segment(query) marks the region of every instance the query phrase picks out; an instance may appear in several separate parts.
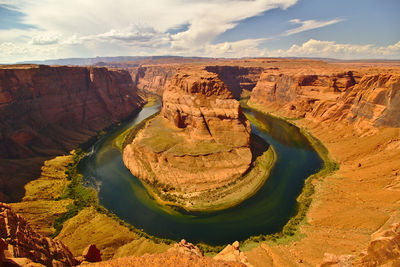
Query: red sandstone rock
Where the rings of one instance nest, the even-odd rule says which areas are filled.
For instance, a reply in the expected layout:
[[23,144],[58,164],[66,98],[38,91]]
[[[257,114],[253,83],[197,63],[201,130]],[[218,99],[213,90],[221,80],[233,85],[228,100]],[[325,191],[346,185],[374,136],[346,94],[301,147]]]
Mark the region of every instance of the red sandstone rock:
[[186,240],[182,239],[179,243],[175,244],[172,248],[168,249],[167,253],[168,252],[177,252],[181,254],[190,255],[200,256],[204,256],[200,249],[191,243],[187,242]]
[[88,246],[83,250],[82,255],[86,261],[91,262],[98,262],[102,260],[100,250],[95,246],[97,245],[92,244]]
[[[6,204],[0,203],[0,240],[3,241],[1,246],[7,250],[0,249],[3,251],[3,261],[13,264],[26,265],[35,266],[34,263],[39,263],[48,266],[72,266],[78,264],[69,249],[60,241],[51,239],[43,236],[35,232],[23,218],[11,211],[10,207]],[[7,246],[5,247],[4,240]]]
[[219,260],[238,262],[245,264],[245,265],[250,267],[252,266],[248,261],[247,257],[243,254],[245,253],[239,251],[239,242],[235,241],[232,245],[228,245],[219,253],[214,257],[214,259]]
[[[162,185],[163,189],[173,191],[174,196],[180,196],[186,194],[197,194],[198,192],[212,190],[226,185],[235,180],[249,169],[252,158],[249,142],[251,129],[250,124],[241,111],[239,102],[235,100],[230,92],[216,74],[196,69],[192,71],[187,71],[176,74],[169,87],[163,94],[163,106],[160,116],[147,123],[146,127],[138,133],[132,144],[125,147],[123,154],[124,163],[134,175],[151,184]],[[189,202],[184,206],[191,206]]]
[[205,69],[210,72],[218,74],[218,76],[224,83],[232,93],[234,97],[238,99],[241,95],[242,91],[245,90],[251,91],[255,86],[263,69],[264,68],[258,67],[251,67],[229,66],[206,66]]
[[166,88],[168,87],[170,81],[175,74],[178,66],[164,65],[157,65],[155,66],[147,66],[129,69],[129,73],[131,74],[132,78],[136,85],[140,90],[149,91],[157,94],[161,96]]
[[201,256],[181,254],[176,252],[165,252],[167,253],[155,254],[147,254],[139,257],[137,256],[133,256],[95,263],[83,266],[101,266],[108,267],[131,266],[140,267],[144,266],[161,267],[193,267],[197,266],[206,267],[243,267],[247,266],[241,263],[225,261],[221,260],[216,260],[209,257],[205,257]]
[[361,260],[362,264],[366,266],[378,266],[386,264],[386,266],[400,266],[400,223],[395,223],[390,226],[389,229],[385,229],[379,230],[373,234],[370,241],[368,246],[367,253]]
[[388,126],[395,127],[400,127],[400,79],[399,74],[366,74],[349,71],[338,73],[334,71],[321,70],[321,75],[316,68],[313,74],[297,74],[292,72],[278,71],[265,71],[261,76],[251,95],[250,102],[278,109],[283,114],[290,117],[306,117],[319,121],[345,120],[364,127]]
[[39,175],[41,163],[49,157],[59,155],[69,151],[98,133],[101,130],[128,117],[142,105],[143,101],[137,94],[137,90],[128,72],[124,71],[111,71],[104,68],[70,67],[31,66],[0,67],[0,178],[1,176],[0,191],[9,194],[7,201],[16,200],[24,195],[23,186],[29,179]]

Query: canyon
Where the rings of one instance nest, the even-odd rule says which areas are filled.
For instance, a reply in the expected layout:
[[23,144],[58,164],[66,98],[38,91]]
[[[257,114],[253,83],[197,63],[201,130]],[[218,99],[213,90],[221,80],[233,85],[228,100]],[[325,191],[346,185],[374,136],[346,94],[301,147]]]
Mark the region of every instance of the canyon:
[[21,198],[24,194],[23,186],[30,180],[39,176],[41,166],[44,160],[67,152],[95,136],[103,129],[117,123],[126,118],[139,109],[143,104],[143,100],[138,96],[136,88],[128,72],[120,70],[111,71],[104,68],[82,67],[55,67],[39,65],[19,65],[17,66],[1,66],[0,71],[0,171],[0,199],[4,201],[15,201]]
[[[265,172],[249,171],[250,165],[255,160],[250,149],[250,124],[242,112],[239,102],[234,99],[232,94],[216,74],[198,69],[190,70],[186,69],[177,73],[171,80],[168,87],[163,94],[163,102],[160,115],[147,122],[143,130],[139,131],[133,141],[124,148],[123,155],[124,163],[133,174],[146,183],[155,187],[156,195],[164,200],[175,203],[188,210],[213,209],[233,200],[222,200],[230,198],[223,187],[230,187],[231,194],[240,192],[246,195],[252,190],[251,186],[247,189],[243,188],[243,184],[251,184],[250,180],[259,179],[265,181]],[[240,194],[235,196],[234,204],[243,199]],[[250,173],[238,185],[238,181],[246,172]]]
[[[240,96],[244,89],[249,97],[247,105],[258,110],[283,118],[319,139],[326,147],[330,155],[340,166],[337,171],[313,181],[314,192],[312,202],[306,217],[294,237],[279,242],[267,241],[240,247],[251,266],[315,266],[321,264],[352,264],[362,266],[370,266],[384,264],[398,264],[398,238],[400,173],[400,67],[388,64],[365,63],[361,65],[348,62],[342,64],[302,59],[248,59],[192,64],[198,74],[206,70],[215,74],[212,78],[221,80],[231,92],[221,90],[230,99]],[[1,164],[1,185],[2,199],[8,202],[17,200],[24,195],[23,187],[26,183],[39,175],[41,163],[51,157],[62,154],[95,135],[101,130],[124,119],[144,104],[136,91],[141,89],[165,95],[162,116],[166,116],[176,129],[183,125],[190,130],[192,123],[183,119],[177,105],[184,97],[178,86],[180,68],[187,68],[189,63],[156,65],[152,61],[152,67],[142,66],[140,71],[85,67],[14,66],[0,68]],[[102,217],[92,209],[87,208],[68,221],[59,238],[73,248],[76,257],[88,244],[110,239],[113,233],[101,232],[105,225],[112,225],[112,220],[106,216]],[[159,252],[170,253],[130,259],[145,262],[164,261],[168,258],[186,259],[175,252],[165,252],[169,247],[158,247],[157,251],[152,251],[153,244],[132,234],[124,228],[117,228],[125,235],[116,237],[113,249],[106,252],[108,259],[132,255],[146,246],[145,252]],[[35,206],[27,197],[25,202],[12,204],[16,210],[45,235],[52,233],[48,225],[44,227],[46,215],[51,220],[63,213],[69,200],[56,200],[62,208],[49,215],[45,209],[33,215],[27,205]],[[89,225],[97,217],[95,227],[92,240],[78,241],[78,236],[86,236],[91,230],[79,223],[83,221]],[[202,127],[195,135],[202,137],[207,133],[207,127]],[[112,245],[105,242],[100,244],[102,252]],[[119,249],[116,244],[123,244],[124,249]],[[7,194],[18,187],[13,195]],[[50,197],[45,201],[55,201]]]

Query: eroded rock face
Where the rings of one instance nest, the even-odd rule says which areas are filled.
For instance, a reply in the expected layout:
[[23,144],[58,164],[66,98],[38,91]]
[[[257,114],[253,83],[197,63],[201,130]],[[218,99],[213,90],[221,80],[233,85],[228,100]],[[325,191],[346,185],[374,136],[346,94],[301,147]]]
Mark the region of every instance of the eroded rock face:
[[177,66],[171,65],[162,65],[160,66],[143,66],[129,69],[129,73],[130,73],[136,85],[140,90],[149,91],[153,93],[157,94],[161,96],[166,88],[168,87],[170,81],[176,73]]
[[235,98],[239,98],[243,90],[251,91],[255,87],[260,76],[264,68],[258,67],[251,67],[229,66],[206,66],[205,69],[210,72],[216,73],[219,77],[229,89],[232,93]]
[[26,264],[39,263],[48,266],[74,266],[79,263],[73,256],[67,247],[60,241],[51,239],[43,236],[34,231],[26,221],[20,216],[15,214],[7,204],[0,203],[0,244],[2,252],[2,260],[5,264],[22,263]]
[[148,183],[159,185],[167,191],[174,191],[178,194],[195,194],[201,191],[212,190],[226,185],[238,178],[249,168],[252,158],[249,144],[251,131],[249,122],[244,116],[238,103],[224,84],[215,74],[199,70],[191,72],[183,72],[176,74],[169,87],[164,93],[161,114],[149,122],[143,130],[139,132],[133,142],[124,149],[123,157],[125,164],[133,174]]
[[305,117],[319,121],[335,121],[345,119],[349,122],[371,127],[381,126],[400,127],[400,76],[396,74],[376,73],[345,71],[340,73],[326,71],[319,73],[317,69],[313,74],[298,74],[275,71],[266,71],[262,75],[250,98],[250,103],[262,104],[273,109],[279,109],[281,113],[290,117]]
[[218,143],[232,145],[235,147],[248,147],[250,136],[250,124],[244,116],[238,101],[234,100],[231,93],[220,79],[213,74],[205,72],[198,74],[177,74],[168,89],[163,96],[163,107],[160,115],[169,121],[174,123],[177,128],[181,128],[188,132],[190,136],[205,139],[212,139]]
[[365,266],[378,266],[382,265],[391,266],[400,266],[400,223],[394,223],[387,229],[381,229],[376,232],[371,236],[371,240],[369,243],[366,255],[361,259],[361,263]]
[[97,134],[101,130],[128,117],[143,104],[143,100],[137,95],[136,89],[128,72],[124,71],[111,71],[104,68],[69,67],[55,67],[31,65],[27,66],[16,66],[0,68],[0,177],[1,178],[0,191],[7,195],[2,198],[8,201],[16,200],[23,195],[23,185],[29,180],[39,175],[41,163],[50,157],[65,153]]
[[252,267],[253,265],[249,263],[248,259],[247,258],[244,254],[243,252],[240,252],[239,247],[239,242],[235,241],[232,245],[228,245],[220,252],[213,258],[217,260],[222,260],[232,262],[236,262],[241,263],[249,267]]

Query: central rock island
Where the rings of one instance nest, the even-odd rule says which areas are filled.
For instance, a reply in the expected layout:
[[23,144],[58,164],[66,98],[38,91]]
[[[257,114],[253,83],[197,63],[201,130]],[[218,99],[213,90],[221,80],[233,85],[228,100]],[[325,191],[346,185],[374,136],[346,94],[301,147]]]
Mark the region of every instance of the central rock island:
[[138,132],[132,142],[123,149],[123,161],[132,174],[139,178],[150,193],[158,202],[183,208],[190,211],[201,210],[215,210],[222,209],[236,205],[256,192],[267,178],[275,157],[271,148],[256,157],[250,148],[251,127],[249,122],[242,112],[239,102],[233,98],[232,94],[216,74],[197,69],[192,71],[188,70],[181,70],[174,76],[168,89],[164,92],[161,113],[147,122],[143,129]]

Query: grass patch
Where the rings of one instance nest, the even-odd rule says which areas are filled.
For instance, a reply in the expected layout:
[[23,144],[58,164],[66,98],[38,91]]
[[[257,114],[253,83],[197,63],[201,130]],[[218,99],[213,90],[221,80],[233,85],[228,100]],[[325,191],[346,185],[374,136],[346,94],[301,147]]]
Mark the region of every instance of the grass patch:
[[67,178],[70,182],[67,187],[60,199],[72,199],[74,203],[67,205],[67,212],[55,219],[54,224],[55,231],[53,237],[58,235],[62,229],[64,222],[73,217],[77,215],[79,211],[86,207],[98,205],[97,193],[94,189],[82,186],[82,175],[78,173],[77,168],[78,163],[86,154],[79,148],[71,152],[73,156],[73,162],[68,164],[65,173],[67,176]]
[[73,155],[73,161],[66,166],[65,173],[70,182],[63,194],[59,199],[71,199],[74,201],[66,207],[67,211],[55,219],[53,225],[55,231],[52,236],[56,237],[61,231],[65,222],[74,217],[82,210],[87,207],[94,207],[97,212],[104,214],[118,222],[122,226],[127,228],[138,236],[148,239],[157,244],[161,244],[161,243],[169,245],[175,243],[175,241],[169,239],[159,238],[148,234],[141,230],[136,228],[123,220],[99,204],[97,193],[93,188],[83,186],[83,176],[78,172],[77,167],[80,161],[86,154],[82,149],[78,148],[70,153]]
[[119,136],[116,138],[119,140],[118,143],[123,144],[119,147],[121,151],[129,144],[133,142],[133,140],[139,131],[140,130],[146,125],[147,121],[148,121],[156,117],[160,112],[158,112],[150,116],[144,120],[124,132]]

